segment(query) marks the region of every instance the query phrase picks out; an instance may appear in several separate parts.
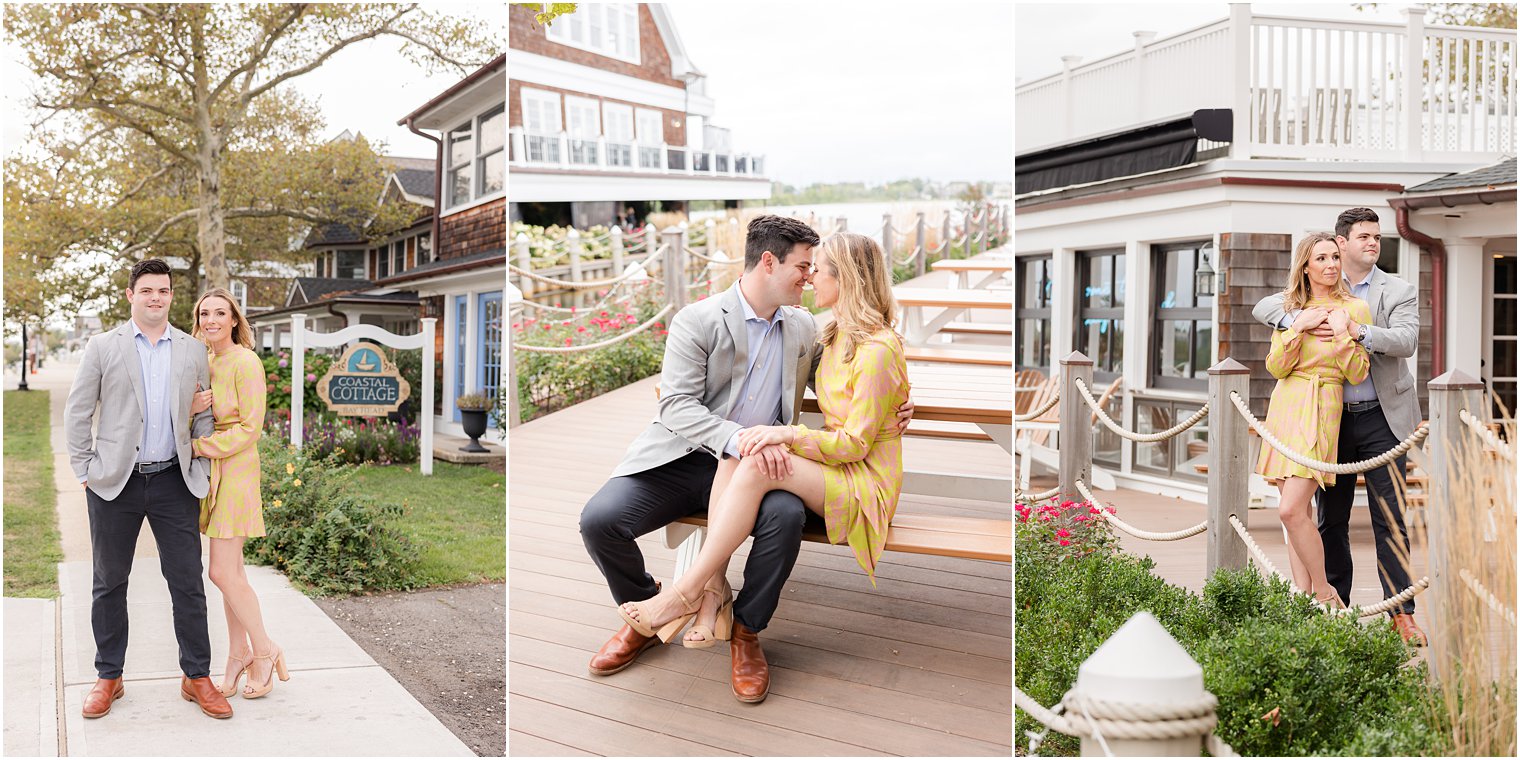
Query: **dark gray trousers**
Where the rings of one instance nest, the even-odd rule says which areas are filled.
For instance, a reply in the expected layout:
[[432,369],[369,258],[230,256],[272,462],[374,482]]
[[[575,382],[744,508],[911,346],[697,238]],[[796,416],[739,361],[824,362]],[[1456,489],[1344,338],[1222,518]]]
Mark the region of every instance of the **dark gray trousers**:
[[[1380,581],[1386,600],[1411,585],[1409,572],[1399,558],[1409,556],[1410,543],[1403,516],[1403,507],[1393,478],[1404,479],[1406,457],[1401,457],[1390,466],[1366,471],[1367,491]],[[1353,577],[1353,563],[1349,538],[1349,521],[1355,495],[1356,475],[1340,475],[1333,486],[1319,490],[1318,526],[1324,548],[1327,578],[1345,602],[1349,603]],[[1378,456],[1400,443],[1389,428],[1381,406],[1361,412],[1343,411],[1338,442],[1338,462],[1347,463]],[[1400,611],[1411,614],[1416,610],[1412,599],[1404,602]],[[1391,515],[1386,515],[1381,504],[1386,504]]]
[[[645,569],[644,559],[635,539],[689,515],[706,510],[718,461],[704,452],[695,452],[675,461],[634,475],[611,478],[588,502],[581,513],[580,532],[587,551],[604,576],[616,604],[653,597],[657,591],[655,580]],[[810,514],[799,496],[780,490],[768,492],[761,502],[752,534],[754,540],[743,573],[744,582],[734,607],[736,619],[755,632],[765,629],[777,606],[783,586],[797,560],[804,525]]]
[[179,664],[186,677],[199,678],[209,675],[210,648],[198,526],[199,500],[190,493],[177,466],[149,475],[132,474],[116,499],[107,501],[91,490],[86,490],[93,556],[93,595],[91,621],[97,649],[95,664],[99,678],[118,678],[122,675],[128,640],[127,587],[141,524],[146,519],[156,541],[161,569],[171,596],[174,628],[179,647]]

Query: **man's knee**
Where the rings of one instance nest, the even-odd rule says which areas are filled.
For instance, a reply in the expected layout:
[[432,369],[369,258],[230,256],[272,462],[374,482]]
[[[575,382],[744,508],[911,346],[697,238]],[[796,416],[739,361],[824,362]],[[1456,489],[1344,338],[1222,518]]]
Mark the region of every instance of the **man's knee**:
[[584,543],[589,547],[617,541],[627,541],[632,539],[622,527],[619,520],[624,504],[608,495],[606,487],[596,493],[584,506],[580,516],[579,529]]
[[756,519],[754,535],[774,534],[784,536],[795,536],[800,540],[807,513],[807,509],[801,498],[788,491],[774,490],[765,494],[760,503]]

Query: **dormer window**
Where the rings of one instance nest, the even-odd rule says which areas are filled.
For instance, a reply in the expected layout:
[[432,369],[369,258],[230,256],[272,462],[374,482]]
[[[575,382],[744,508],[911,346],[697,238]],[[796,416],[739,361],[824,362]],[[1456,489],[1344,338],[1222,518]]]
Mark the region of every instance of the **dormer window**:
[[579,5],[577,12],[562,17],[548,27],[547,36],[551,41],[585,50],[638,65],[640,61],[638,4],[622,3],[585,3]]

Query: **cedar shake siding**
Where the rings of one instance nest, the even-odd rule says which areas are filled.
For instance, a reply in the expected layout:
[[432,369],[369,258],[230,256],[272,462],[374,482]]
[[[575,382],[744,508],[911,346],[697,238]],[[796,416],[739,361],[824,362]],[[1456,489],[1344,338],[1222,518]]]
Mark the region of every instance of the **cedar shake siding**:
[[[537,54],[661,84],[684,89],[684,82],[673,77],[670,55],[646,4],[639,5],[639,64],[635,65],[622,60],[550,41],[545,28],[534,21],[534,10],[517,4],[510,5],[510,20],[509,41],[511,49]],[[562,17],[554,23],[565,23]]]
[[[602,96],[580,91],[545,86],[534,83],[527,83],[511,80],[509,84],[508,114],[510,128],[520,128],[524,126],[522,107],[521,89],[525,86],[531,89],[560,94],[560,124],[568,124],[568,117],[565,111],[565,96],[576,96],[598,101],[600,103],[608,102],[627,105],[634,108],[661,112],[664,137],[664,141],[667,145],[682,146],[686,145],[685,113],[679,111],[664,109],[638,102]],[[680,128],[672,125],[677,119],[681,122]],[[605,134],[604,124],[599,134]]]
[[505,251],[507,238],[506,221],[506,198],[500,198],[460,212],[445,216],[440,221],[440,241],[434,241],[438,260],[456,259],[487,252]]
[[1252,311],[1261,298],[1283,289],[1291,262],[1292,237],[1286,234],[1224,233],[1221,237],[1221,271],[1228,271],[1228,288],[1219,298],[1219,356],[1232,358],[1251,369],[1250,388],[1251,410],[1259,417],[1265,417],[1267,404],[1277,380],[1266,370],[1265,362],[1271,347],[1272,328],[1252,318]]

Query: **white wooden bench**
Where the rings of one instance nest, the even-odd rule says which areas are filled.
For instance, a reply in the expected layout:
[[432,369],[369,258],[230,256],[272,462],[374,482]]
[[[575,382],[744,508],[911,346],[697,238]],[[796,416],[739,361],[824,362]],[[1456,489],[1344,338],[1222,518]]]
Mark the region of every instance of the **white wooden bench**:
[[[930,268],[935,271],[952,272],[955,276],[954,285],[955,289],[978,289],[985,288],[1001,280],[1005,274],[1012,271],[1013,265],[1011,260],[1004,258],[979,258],[969,259],[948,259],[934,262]],[[979,274],[983,277],[973,284],[970,279],[973,274]]]
[[909,361],[955,364],[989,365],[993,366],[1012,367],[1012,355],[1004,352],[934,346],[905,346],[905,357]]
[[[1013,311],[1012,291],[961,290],[897,287],[893,291],[903,317],[901,322],[905,343],[912,346],[928,345],[930,338],[940,332],[942,328],[952,321],[964,317],[969,311],[990,309]],[[941,310],[932,318],[925,318],[925,312],[931,309]],[[1011,334],[1011,323],[1006,331]]]

